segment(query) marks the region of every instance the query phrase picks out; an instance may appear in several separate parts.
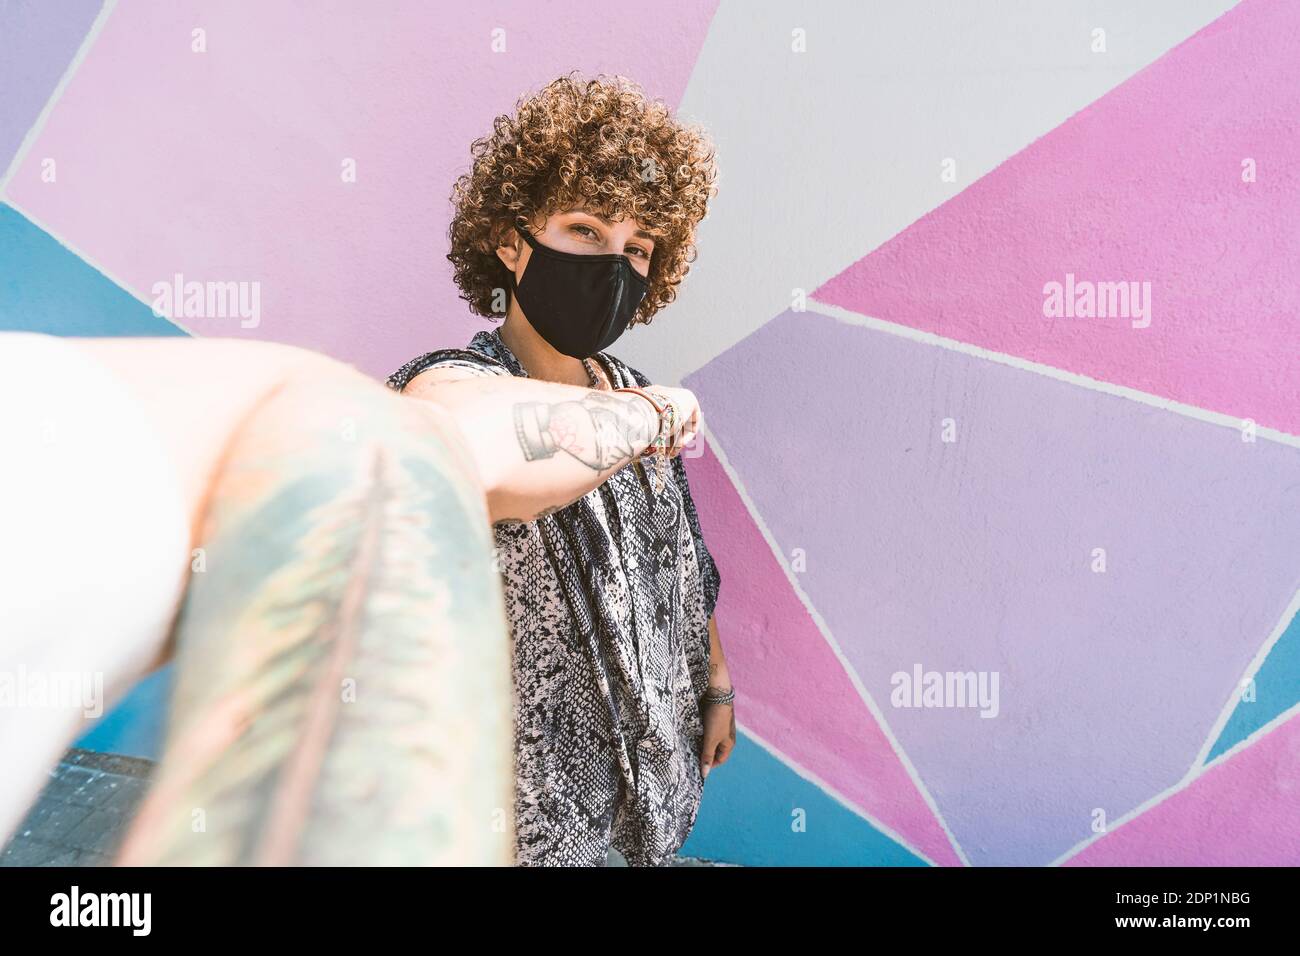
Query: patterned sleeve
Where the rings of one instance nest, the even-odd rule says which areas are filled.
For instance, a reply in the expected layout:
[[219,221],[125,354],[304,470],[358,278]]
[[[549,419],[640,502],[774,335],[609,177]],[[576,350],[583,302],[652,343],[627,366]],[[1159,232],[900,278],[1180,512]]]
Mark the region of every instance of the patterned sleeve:
[[426,353],[407,362],[386,379],[386,385],[396,391],[401,392],[418,375],[436,366],[441,367],[463,368],[480,375],[491,375],[510,374],[506,367],[490,357],[469,349],[447,348]]
[[[671,467],[680,491],[687,518],[692,534],[705,597],[706,617],[713,617],[720,588],[720,574],[704,539],[691,493],[682,456],[679,455],[671,460]],[[625,366],[640,387],[652,385],[647,376],[630,366]]]

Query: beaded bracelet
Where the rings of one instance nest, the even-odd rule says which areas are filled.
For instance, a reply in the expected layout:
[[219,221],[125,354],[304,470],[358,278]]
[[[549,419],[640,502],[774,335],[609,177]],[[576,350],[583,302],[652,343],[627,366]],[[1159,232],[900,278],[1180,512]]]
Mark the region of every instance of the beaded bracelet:
[[729,704],[734,700],[735,694],[734,685],[724,693],[716,696],[707,693],[701,697],[701,701],[706,703],[721,704]]
[[675,404],[665,396],[636,387],[620,387],[614,391],[635,393],[649,401],[659,414],[659,428],[655,437],[642,455],[652,454],[656,455],[656,473],[659,479],[659,487],[655,489],[656,494],[660,493],[667,483],[668,439],[677,425],[678,413]]

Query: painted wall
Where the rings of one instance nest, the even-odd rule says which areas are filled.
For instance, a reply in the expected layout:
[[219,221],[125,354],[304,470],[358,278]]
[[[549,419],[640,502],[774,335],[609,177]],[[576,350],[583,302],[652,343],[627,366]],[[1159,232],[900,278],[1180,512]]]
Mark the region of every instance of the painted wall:
[[[682,381],[702,396],[709,436],[687,467],[723,580],[718,621],[738,690],[739,748],[710,778],[697,827],[683,852],[749,864],[1300,864],[1300,240],[1295,227],[1300,196],[1300,7],[1285,0],[1120,2],[690,3],[604,9],[597,30],[588,3],[379,4],[357,18],[344,3],[8,2],[0,17],[0,327],[78,334],[247,336],[314,347],[382,376],[419,350],[462,343],[481,324],[456,297],[444,257],[448,190],[474,139],[521,94],[568,70],[624,72],[711,129],[719,147],[720,193],[700,235],[700,255],[677,303],[615,350],[663,382]],[[148,308],[151,287],[175,276],[261,283],[260,318],[157,319]],[[87,739],[103,749],[156,753],[167,674],[150,679]],[[982,707],[921,693],[929,674],[984,679]],[[1086,283],[1124,283],[1138,294],[1119,315],[1089,312]]]

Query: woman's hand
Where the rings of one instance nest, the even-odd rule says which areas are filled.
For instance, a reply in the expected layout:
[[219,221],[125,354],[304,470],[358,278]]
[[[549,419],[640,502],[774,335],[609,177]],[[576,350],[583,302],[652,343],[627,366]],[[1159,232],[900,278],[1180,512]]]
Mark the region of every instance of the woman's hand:
[[[706,778],[711,768],[726,761],[735,746],[736,728],[734,712],[734,693],[731,703],[711,703],[702,697],[700,704],[700,712],[703,728],[700,757],[702,776]],[[727,696],[733,689],[717,626],[716,615],[711,615],[708,622],[709,642],[708,689],[704,697]]]
[[[701,773],[706,779],[711,767],[724,763],[729,757],[735,746],[736,727],[733,702],[724,704],[702,701],[700,705],[703,730],[701,745]],[[720,687],[710,683],[709,693],[725,692],[729,687],[729,683]]]

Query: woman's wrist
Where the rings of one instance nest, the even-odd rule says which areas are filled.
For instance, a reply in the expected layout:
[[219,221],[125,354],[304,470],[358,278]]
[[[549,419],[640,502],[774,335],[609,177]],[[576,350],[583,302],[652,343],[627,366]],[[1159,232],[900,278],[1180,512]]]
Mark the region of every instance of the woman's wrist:
[[734,688],[724,661],[711,661],[708,674],[708,687],[702,698],[702,702],[729,703],[734,696]]
[[727,705],[732,704],[735,696],[735,688],[728,682],[726,686],[720,686],[711,681],[707,690],[701,698],[701,703]]
[[613,390],[617,392],[628,393],[636,395],[649,404],[654,411],[656,425],[654,433],[639,454],[643,456],[657,450],[664,436],[665,426],[665,413],[670,402],[661,402],[649,392],[639,387],[621,387]]

